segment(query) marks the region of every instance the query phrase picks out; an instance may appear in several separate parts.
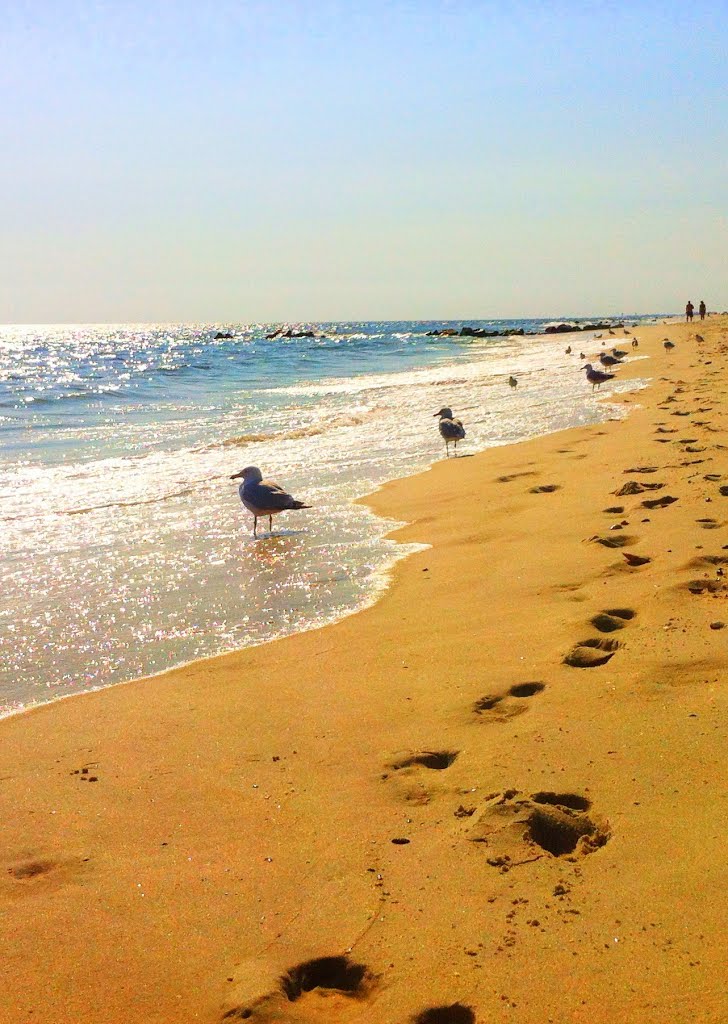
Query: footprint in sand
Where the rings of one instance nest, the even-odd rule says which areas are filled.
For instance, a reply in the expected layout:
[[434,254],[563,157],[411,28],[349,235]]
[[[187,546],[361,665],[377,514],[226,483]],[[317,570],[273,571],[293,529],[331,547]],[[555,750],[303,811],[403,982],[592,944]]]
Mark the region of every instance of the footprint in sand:
[[459,1003],[442,1006],[425,1009],[411,1018],[412,1024],[475,1024],[476,1020],[475,1014],[471,1008]]
[[648,509],[654,509],[663,508],[678,501],[678,498],[670,495],[665,495],[658,498],[645,500],[641,502],[642,506]]
[[646,491],[662,489],[666,485],[663,483],[642,483],[635,481],[630,481],[614,492],[615,496],[627,496],[642,493]]
[[456,760],[459,751],[422,751],[410,754],[391,762],[390,766],[394,771],[417,766],[421,766],[427,769],[439,771],[447,768]]
[[606,664],[620,647],[619,641],[597,638],[589,638],[576,644],[569,653],[564,656],[563,663],[572,667],[581,668],[593,668]]
[[639,567],[648,564],[652,561],[651,557],[638,555],[630,552],[622,552],[622,555],[625,560],[628,567]]
[[697,568],[722,567],[728,565],[728,555],[700,555],[690,560],[685,567],[686,569]]
[[10,883],[26,889],[27,893],[36,892],[38,887],[55,889],[77,878],[81,872],[85,871],[90,858],[77,856],[52,857],[42,856],[31,856],[26,856],[6,865],[5,872]]
[[546,687],[545,683],[538,681],[532,681],[513,685],[503,693],[483,696],[474,702],[472,709],[477,721],[498,722],[503,722],[525,712],[528,706],[523,701],[544,691]]
[[701,528],[706,529],[717,529],[722,525],[714,519],[710,518],[701,518],[695,521]]
[[592,617],[590,621],[600,632],[607,633],[619,630],[624,628],[628,622],[634,618],[636,614],[634,610],[627,608],[612,608],[601,612]]
[[722,579],[714,580],[704,579],[692,580],[679,586],[679,589],[686,589],[691,593],[695,595],[721,595],[728,591],[728,582]]
[[378,980],[365,965],[354,962],[347,956],[331,956],[306,961],[288,970],[280,979],[279,988],[245,1004],[235,1006],[223,1013],[221,1021],[251,1020],[261,1024],[318,1022],[325,1020],[343,1022],[361,1017],[361,1004],[366,1001]]
[[12,865],[7,868],[7,872],[10,877],[17,880],[22,881],[33,879],[51,872],[54,868],[58,866],[58,862],[53,860],[41,859],[36,860],[28,860]]
[[610,834],[607,824],[587,814],[591,807],[591,801],[581,794],[543,791],[528,796],[513,789],[491,796],[475,822],[468,826],[467,837],[470,841],[486,845],[488,854],[487,860],[490,865],[506,870],[518,865],[545,858],[581,857],[593,852],[608,841]]
[[496,478],[496,482],[507,483],[520,478],[527,477],[531,477],[538,474],[534,471],[525,471],[502,476]]
[[446,751],[410,751],[393,757],[387,765],[387,770],[381,777],[382,781],[397,780],[396,788],[400,798],[407,804],[424,805],[428,804],[437,790],[437,784],[432,785],[431,774],[443,772],[452,765],[458,756],[458,751],[444,750]]
[[632,535],[618,534],[620,535],[601,536],[597,535],[593,536],[590,540],[608,548],[614,549],[631,545],[637,542],[639,538]]

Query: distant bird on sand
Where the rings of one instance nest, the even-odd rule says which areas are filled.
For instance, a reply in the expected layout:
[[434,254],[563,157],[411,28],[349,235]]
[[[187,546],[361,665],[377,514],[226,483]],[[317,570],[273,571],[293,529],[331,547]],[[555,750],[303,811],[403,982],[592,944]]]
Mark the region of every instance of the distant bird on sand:
[[703,342],[704,340],[703,336],[696,334],[696,341],[699,342]]
[[440,418],[439,425],[439,431],[446,444],[446,452],[449,457],[449,443],[453,440],[455,448],[455,453],[457,448],[457,442],[465,437],[465,431],[460,420],[454,419],[452,410],[448,407],[444,407],[439,411],[433,415]]
[[675,347],[674,343],[669,340],[670,339],[665,339],[663,343],[664,348],[666,352],[670,352]]
[[620,364],[620,359],[616,358],[605,353],[600,353],[599,359],[603,366],[608,367],[608,368]]
[[571,354],[572,350],[571,346],[568,346],[565,350],[565,354]]
[[612,348],[612,354],[615,358],[620,359],[624,358],[628,355],[628,351],[624,350],[620,350],[616,348]]
[[595,340],[598,340],[602,338],[602,334],[601,333],[599,334],[595,334],[594,336]]
[[509,376],[508,382],[511,388],[513,388],[517,387],[518,382],[516,378],[513,375]]
[[579,357],[582,362],[586,357],[586,355],[582,352],[581,351]]
[[588,381],[592,384],[593,388],[601,385],[601,383],[614,379],[615,375],[613,374],[603,372],[592,367],[592,364],[585,364],[587,365],[581,368],[587,371],[586,376]]
[[609,329],[608,332],[609,335],[614,336],[615,332],[611,329]]
[[633,338],[632,343],[631,343],[633,348],[637,348],[639,344],[638,340],[635,338]]
[[296,499],[286,492],[277,484],[271,481],[264,481],[260,469],[253,466],[249,466],[229,478],[244,480],[239,487],[239,493],[242,504],[254,515],[254,535],[257,539],[257,519],[267,515],[269,519],[269,530],[272,530],[272,516],[286,510],[298,510],[312,507]]

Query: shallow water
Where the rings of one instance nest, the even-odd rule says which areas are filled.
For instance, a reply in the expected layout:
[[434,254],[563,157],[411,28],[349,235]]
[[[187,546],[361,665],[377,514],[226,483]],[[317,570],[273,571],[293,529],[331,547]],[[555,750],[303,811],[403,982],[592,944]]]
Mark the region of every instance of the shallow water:
[[[585,382],[578,355],[565,355],[567,345],[593,355],[602,346],[589,335],[472,339],[428,337],[425,332],[441,323],[323,325],[314,339],[265,339],[266,326],[230,325],[234,339],[214,339],[219,325],[0,327],[0,713],[169,668],[175,664],[324,624],[373,600],[385,582],[387,568],[410,549],[383,539],[390,525],[351,501],[387,480],[417,472],[445,455],[433,412],[449,404],[467,427],[462,450],[468,452],[602,419],[614,413]],[[314,508],[281,515],[256,541],[230,475],[252,463]],[[539,321],[478,323],[491,329],[539,329]],[[506,384],[512,372],[520,379],[516,390]],[[639,385],[613,382],[613,391]]]

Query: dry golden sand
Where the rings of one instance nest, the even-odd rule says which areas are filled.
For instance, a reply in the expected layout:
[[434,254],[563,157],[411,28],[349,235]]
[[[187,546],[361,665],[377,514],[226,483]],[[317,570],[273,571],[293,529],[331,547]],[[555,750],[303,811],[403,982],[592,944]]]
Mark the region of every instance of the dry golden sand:
[[[728,619],[728,506],[727,389],[728,317],[702,323],[637,330],[643,361],[620,373],[652,374],[651,388],[621,398],[632,410],[628,418],[439,464],[419,477],[389,484],[370,501],[376,509],[410,523],[395,536],[432,545],[398,566],[391,587],[376,606],[324,629],[34,711],[0,725],[0,916],[3,938],[0,1020],[14,1024],[181,1024],[219,1021],[461,1024],[574,1022],[726,1022],[726,702],[728,694],[728,630],[710,627]],[[628,481],[663,485],[637,494],[615,495]],[[666,495],[678,500],[650,510],[643,503]],[[651,559],[630,568],[623,552]],[[662,350],[665,335],[677,344],[671,355]]]

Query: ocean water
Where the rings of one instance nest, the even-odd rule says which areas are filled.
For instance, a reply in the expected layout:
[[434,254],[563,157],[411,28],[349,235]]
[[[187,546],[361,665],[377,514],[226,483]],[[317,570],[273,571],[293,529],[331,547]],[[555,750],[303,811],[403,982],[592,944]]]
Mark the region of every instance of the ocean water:
[[[614,415],[607,403],[598,401],[580,371],[579,350],[593,357],[603,343],[589,334],[481,339],[428,337],[426,332],[452,323],[315,324],[316,338],[265,338],[269,325],[168,324],[0,327],[0,713],[161,671],[180,663],[324,624],[371,602],[386,584],[387,569],[410,549],[383,538],[393,526],[352,501],[389,479],[416,473],[445,455],[433,413],[449,404],[467,427],[462,451],[472,452]],[[231,474],[251,463],[314,507],[275,518],[273,533],[252,537],[252,518],[241,506]],[[544,321],[467,322],[487,329],[539,331]],[[639,384],[613,381],[611,390],[626,390]],[[506,384],[511,373],[520,379],[516,390]],[[217,331],[233,332],[233,339],[215,339]],[[649,319],[630,316],[629,325]]]

